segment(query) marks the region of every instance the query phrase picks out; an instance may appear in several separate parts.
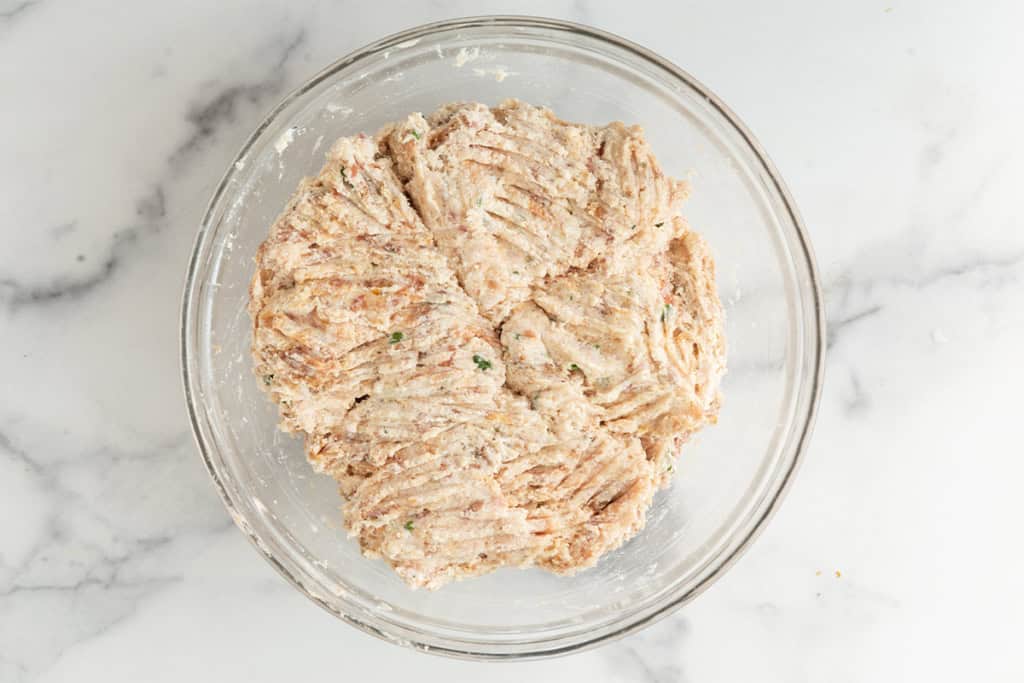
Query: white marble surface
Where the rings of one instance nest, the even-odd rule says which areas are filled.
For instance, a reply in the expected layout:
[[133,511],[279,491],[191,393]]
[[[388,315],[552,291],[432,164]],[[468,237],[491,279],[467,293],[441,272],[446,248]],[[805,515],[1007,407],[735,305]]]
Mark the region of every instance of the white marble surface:
[[691,606],[644,632],[589,653],[526,665],[487,665],[437,659],[387,645],[336,621],[287,586],[231,525],[196,455],[183,411],[178,368],[178,305],[186,258],[208,195],[243,139],[276,101],[320,67],[375,37],[431,19],[509,10],[497,2],[72,3],[59,0],[0,1],[0,681],[356,680],[717,681],[1023,680],[1024,468],[1024,231],[1019,200],[1024,175],[1022,6],[1019,2],[879,2],[679,3],[671,12],[652,3],[519,2],[515,10],[588,22],[642,42],[694,73],[733,106],[772,154],[803,210],[823,273],[831,328],[827,383],[812,448],[790,496],[764,535],[730,573]]

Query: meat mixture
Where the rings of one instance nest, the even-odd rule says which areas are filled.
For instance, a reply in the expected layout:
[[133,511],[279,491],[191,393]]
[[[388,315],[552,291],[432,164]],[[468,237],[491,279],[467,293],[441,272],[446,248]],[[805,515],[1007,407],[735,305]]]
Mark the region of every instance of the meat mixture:
[[338,139],[318,177],[304,180],[257,253],[250,303],[256,373],[280,409],[282,430],[303,434],[310,463],[339,483],[345,526],[367,556],[384,558],[410,586],[431,588],[506,566],[535,566],[566,575],[590,566],[642,529],[654,492],[668,483],[682,443],[717,416],[725,358],[723,321],[709,248],[679,214],[688,185],[665,175],[637,127],[614,123],[601,127],[567,123],[543,108],[509,100],[494,109],[474,102],[448,105],[426,117],[416,113],[372,136]]

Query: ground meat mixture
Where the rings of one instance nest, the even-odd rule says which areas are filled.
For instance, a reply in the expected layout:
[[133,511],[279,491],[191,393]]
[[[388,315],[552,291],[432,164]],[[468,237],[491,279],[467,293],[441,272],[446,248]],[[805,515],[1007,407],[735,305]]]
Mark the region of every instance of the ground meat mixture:
[[590,566],[642,528],[654,491],[668,482],[680,447],[691,434],[716,418],[725,359],[722,316],[709,249],[679,214],[688,186],[665,175],[637,127],[615,123],[599,127],[563,122],[545,109],[512,100],[492,109],[477,103],[447,105],[426,117],[416,113],[376,134],[338,139],[318,177],[303,182],[258,251],[250,301],[256,373],[280,409],[282,430],[303,434],[310,463],[339,482],[345,525],[368,556],[384,558],[410,586],[433,588],[506,565],[537,566],[565,575]]

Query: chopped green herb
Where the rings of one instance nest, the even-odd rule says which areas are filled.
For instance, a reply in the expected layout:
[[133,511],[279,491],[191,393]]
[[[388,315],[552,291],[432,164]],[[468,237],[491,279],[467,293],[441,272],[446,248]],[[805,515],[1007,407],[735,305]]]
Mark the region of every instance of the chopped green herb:
[[517,340],[517,341],[521,339],[521,334],[519,333],[515,333],[514,336],[515,340]]
[[520,275],[520,271],[516,270],[514,270],[512,271],[514,275]]
[[664,222],[660,222],[655,224],[655,227],[659,227],[659,228],[663,226],[664,224]]
[[421,134],[417,131],[413,129],[411,131],[410,129],[410,134],[417,140],[421,139]]
[[413,520],[408,520],[404,525],[404,527],[407,531],[412,532],[414,529],[414,524]]
[[661,322],[665,322],[667,318],[671,315],[672,311],[672,304],[666,304],[663,309],[661,316]]
[[667,472],[671,473],[673,470],[673,465],[670,463],[669,463],[666,468]]
[[571,363],[568,368],[570,372],[580,371],[580,370],[579,366],[575,363]]
[[276,375],[272,374],[268,374],[263,376],[263,380],[264,384],[268,386],[271,385]]
[[475,354],[472,359],[477,366],[479,370],[488,370],[492,368],[492,363],[488,360],[480,356]]
[[402,341],[404,337],[404,333],[397,331],[391,334],[389,338],[389,344],[395,344]]
[[479,207],[483,206],[482,205],[482,201],[483,201],[482,197],[478,197],[476,202],[476,206]]
[[352,189],[354,188],[353,184],[352,184],[347,175],[347,171],[345,167],[341,167],[339,170],[343,183],[347,188]]
[[600,349],[602,345],[594,343],[593,346],[596,349]]
[[631,230],[636,230],[637,226],[638,225],[634,224],[631,226]]

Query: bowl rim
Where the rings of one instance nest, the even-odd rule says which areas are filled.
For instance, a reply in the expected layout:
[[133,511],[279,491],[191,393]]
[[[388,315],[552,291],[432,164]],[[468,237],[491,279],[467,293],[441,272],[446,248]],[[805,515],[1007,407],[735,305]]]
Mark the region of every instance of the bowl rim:
[[[804,458],[815,423],[824,381],[826,342],[826,317],[818,269],[807,231],[794,200],[772,161],[749,129],[721,99],[689,73],[653,51],[616,34],[576,22],[528,15],[482,15],[435,21],[393,33],[357,49],[331,63],[286,95],[260,122],[228,166],[209,201],[192,246],[184,284],[180,314],[181,325],[179,357],[183,392],[193,437],[204,464],[230,517],[257,551],[290,584],[326,611],[370,635],[417,650],[462,659],[485,661],[537,660],[588,650],[623,637],[651,625],[693,600],[727,572],[758,538],[791,487],[796,472]],[[792,457],[780,474],[777,489],[769,491],[759,516],[749,522],[749,529],[705,576],[690,589],[645,614],[626,620],[621,626],[556,647],[527,651],[500,651],[442,646],[398,636],[334,607],[306,587],[269,549],[236,506],[211,457],[212,446],[206,442],[192,386],[196,379],[190,367],[195,351],[190,344],[189,333],[194,324],[197,277],[201,253],[212,228],[217,208],[232,179],[236,163],[243,159],[268,127],[275,123],[279,114],[312,88],[354,63],[405,42],[438,32],[483,27],[546,29],[574,34],[619,48],[661,68],[703,96],[707,103],[732,126],[766,172],[795,232],[796,244],[809,280],[809,301],[813,311],[813,358],[805,414],[797,432]]]

